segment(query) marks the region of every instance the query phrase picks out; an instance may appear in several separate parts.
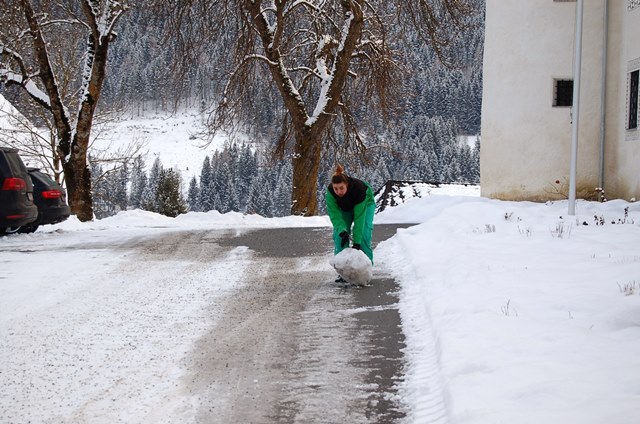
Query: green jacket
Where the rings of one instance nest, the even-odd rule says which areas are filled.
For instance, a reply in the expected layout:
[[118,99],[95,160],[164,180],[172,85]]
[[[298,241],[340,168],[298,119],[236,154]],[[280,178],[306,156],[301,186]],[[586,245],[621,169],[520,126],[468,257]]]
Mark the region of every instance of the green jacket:
[[365,225],[366,209],[370,206],[375,206],[375,203],[373,191],[369,184],[355,178],[349,177],[348,192],[341,198],[335,195],[331,184],[327,187],[326,194],[326,199],[327,211],[335,231],[339,233],[350,230],[350,225],[347,221],[353,213],[353,228],[352,235],[353,243],[357,244],[361,244]]

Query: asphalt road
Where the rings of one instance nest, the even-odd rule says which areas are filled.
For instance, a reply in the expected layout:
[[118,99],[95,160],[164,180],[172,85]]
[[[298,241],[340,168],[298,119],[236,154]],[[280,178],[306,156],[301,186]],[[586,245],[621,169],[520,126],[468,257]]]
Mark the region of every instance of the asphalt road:
[[[224,301],[211,306],[219,317],[217,325],[198,341],[187,362],[188,375],[181,384],[198,402],[197,423],[400,423],[405,415],[396,387],[402,380],[404,339],[397,310],[396,283],[382,270],[375,268],[371,287],[359,288],[335,283],[336,274],[326,265],[332,253],[331,228],[291,228],[252,231],[240,234],[227,232],[215,234],[190,233],[168,243],[153,242],[158,254],[181,255],[197,260],[207,260],[207,245],[215,246],[214,252],[245,245],[255,257],[244,271],[245,282]],[[395,234],[397,226],[377,225],[374,232],[374,244]]]

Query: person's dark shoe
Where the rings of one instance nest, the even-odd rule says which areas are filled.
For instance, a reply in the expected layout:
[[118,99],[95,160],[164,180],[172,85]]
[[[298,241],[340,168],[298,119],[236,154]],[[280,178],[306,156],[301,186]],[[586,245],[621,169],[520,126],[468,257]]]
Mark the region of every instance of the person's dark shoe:
[[342,276],[338,276],[338,278],[334,281],[337,283],[347,283],[347,282]]

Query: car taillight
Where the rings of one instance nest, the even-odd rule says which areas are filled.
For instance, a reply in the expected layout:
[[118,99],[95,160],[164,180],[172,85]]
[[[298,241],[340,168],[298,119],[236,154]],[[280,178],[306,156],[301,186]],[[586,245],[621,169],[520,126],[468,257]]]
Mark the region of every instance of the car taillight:
[[59,190],[54,190],[56,189],[52,190],[42,191],[42,197],[46,199],[56,199],[61,197],[62,196],[62,192]]
[[26,189],[26,183],[23,179],[19,178],[5,178],[2,188],[3,191],[22,191]]

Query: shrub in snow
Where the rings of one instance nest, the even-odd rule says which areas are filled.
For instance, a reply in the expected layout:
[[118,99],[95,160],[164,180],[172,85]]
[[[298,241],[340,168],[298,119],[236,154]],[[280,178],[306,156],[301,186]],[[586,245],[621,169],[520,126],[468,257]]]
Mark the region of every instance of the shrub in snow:
[[335,255],[329,262],[343,278],[350,283],[360,285],[367,285],[372,278],[372,263],[365,253],[360,250],[348,248]]
[[552,237],[562,239],[566,238],[570,238],[572,228],[571,223],[559,222],[558,224],[557,222],[555,229],[551,229],[551,233]]
[[622,293],[626,296],[630,296],[633,295],[638,292],[640,288],[637,284],[635,280],[623,285],[618,284],[619,288],[621,293]]

